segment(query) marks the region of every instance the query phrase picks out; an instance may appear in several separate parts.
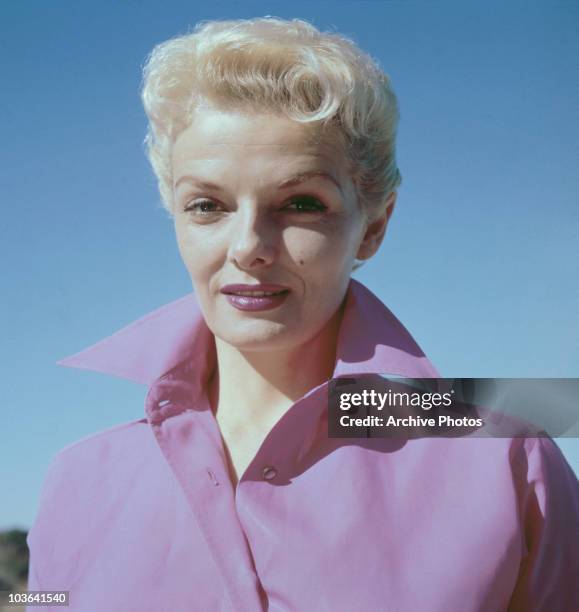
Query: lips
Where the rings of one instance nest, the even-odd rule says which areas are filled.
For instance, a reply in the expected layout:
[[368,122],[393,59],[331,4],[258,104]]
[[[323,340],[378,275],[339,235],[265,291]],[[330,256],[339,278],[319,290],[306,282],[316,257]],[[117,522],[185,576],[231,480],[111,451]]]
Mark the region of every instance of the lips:
[[232,284],[224,286],[221,290],[221,293],[228,295],[235,295],[251,297],[261,297],[277,295],[287,292],[289,292],[289,288],[285,286],[274,284],[257,284],[253,285],[241,284]]
[[257,284],[253,285],[237,284],[233,284],[224,286],[221,291],[225,296],[229,304],[238,310],[252,312],[271,310],[282,305],[290,292],[289,288],[281,285],[269,284]]

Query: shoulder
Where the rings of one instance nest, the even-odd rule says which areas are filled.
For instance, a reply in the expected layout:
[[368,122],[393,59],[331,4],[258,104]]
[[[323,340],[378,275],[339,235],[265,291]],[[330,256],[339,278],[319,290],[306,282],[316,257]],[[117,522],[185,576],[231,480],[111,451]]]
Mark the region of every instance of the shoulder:
[[144,447],[149,446],[153,439],[151,433],[150,427],[146,418],[140,419],[116,425],[88,435],[76,441],[71,443],[59,450],[53,458],[48,471],[53,471],[66,465],[81,467],[86,459],[98,457],[109,457],[115,453],[122,452],[126,454],[137,453]]
[[[521,511],[528,521],[527,527],[532,526],[534,531],[541,531],[548,525],[553,524],[553,531],[569,529],[568,534],[579,548],[579,483],[575,474],[557,444],[549,437],[518,439],[511,449],[513,472],[518,485],[521,501]],[[555,523],[559,523],[559,528],[555,530]]]
[[[546,435],[532,437],[478,439],[484,444],[478,449],[484,451],[485,443],[490,442],[493,446],[495,452],[503,456],[503,463],[508,463],[512,478],[516,486],[522,507],[529,502],[529,498],[535,496],[543,513],[567,510],[574,511],[579,517],[579,483],[576,476],[556,442]],[[485,455],[485,463],[490,467],[499,457]]]
[[158,464],[155,439],[147,420],[141,419],[114,426],[92,434],[64,447],[54,455],[48,466],[40,494],[39,507],[27,537],[30,554],[30,565],[29,580],[33,586],[44,585],[52,579],[61,584],[66,584],[79,559],[102,535],[108,517],[117,515],[121,510],[128,491],[147,469]]
[[[467,493],[469,500],[477,499],[489,507],[495,507],[501,516],[508,507],[520,525],[526,522],[526,528],[541,521],[560,522],[562,526],[576,526],[575,531],[571,530],[574,538],[579,538],[579,481],[554,440],[548,437],[511,438],[466,436],[454,438],[426,438],[412,444],[421,459],[418,466],[429,465],[428,478],[439,482],[441,487],[453,483],[452,492],[459,498]],[[457,501],[460,505],[467,505],[465,498],[461,502]]]
[[114,489],[113,485],[128,479],[148,462],[154,460],[157,449],[153,433],[146,419],[141,419],[114,426],[87,436],[64,447],[53,456],[47,468],[40,496],[39,507],[32,530],[36,530],[45,523],[58,522],[66,517],[73,508],[78,508],[79,504],[89,507],[91,503],[99,503],[103,501],[103,496]]
[[109,464],[116,461],[122,455],[125,461],[142,456],[142,452],[154,446],[154,440],[147,420],[143,418],[111,427],[84,437],[64,447],[55,454],[49,464],[47,471],[43,489],[49,487],[64,478],[69,479],[75,476],[85,479],[94,471],[101,471]]
[[571,492],[579,493],[579,485],[578,480],[559,447],[553,439],[547,436],[520,438],[512,440],[510,450],[511,460],[515,474],[526,481],[530,485],[539,485],[559,488],[568,488]]

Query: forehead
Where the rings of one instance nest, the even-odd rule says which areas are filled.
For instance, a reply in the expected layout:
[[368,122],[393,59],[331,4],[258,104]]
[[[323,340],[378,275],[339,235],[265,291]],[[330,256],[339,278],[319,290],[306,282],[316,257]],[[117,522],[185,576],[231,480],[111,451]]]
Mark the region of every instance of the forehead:
[[281,163],[300,166],[304,169],[327,168],[340,174],[347,170],[347,161],[341,141],[336,131],[332,129],[323,129],[320,125],[302,123],[274,114],[256,114],[238,111],[223,111],[211,108],[204,108],[195,112],[191,123],[175,140],[172,151],[173,170],[178,170],[183,166],[199,163],[250,165],[254,163],[264,168]]

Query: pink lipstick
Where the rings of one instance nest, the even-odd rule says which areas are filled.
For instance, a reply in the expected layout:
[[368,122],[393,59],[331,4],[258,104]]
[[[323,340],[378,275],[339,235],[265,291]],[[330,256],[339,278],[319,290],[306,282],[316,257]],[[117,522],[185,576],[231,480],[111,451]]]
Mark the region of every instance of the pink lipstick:
[[283,303],[287,297],[290,291],[287,287],[281,285],[271,284],[258,284],[254,285],[238,284],[225,285],[221,290],[230,304],[236,308],[243,311],[261,311],[270,310],[277,307]]

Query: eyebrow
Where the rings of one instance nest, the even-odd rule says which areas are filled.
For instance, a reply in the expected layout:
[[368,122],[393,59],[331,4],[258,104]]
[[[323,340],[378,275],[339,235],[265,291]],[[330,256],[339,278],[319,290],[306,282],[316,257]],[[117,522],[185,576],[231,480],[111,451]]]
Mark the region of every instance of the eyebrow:
[[[292,187],[305,182],[314,178],[322,178],[328,180],[334,184],[342,194],[342,187],[338,181],[329,173],[322,171],[308,171],[299,173],[283,181],[278,185],[278,189],[284,189]],[[177,188],[180,184],[185,182],[189,183],[193,183],[198,185],[205,189],[217,191],[223,190],[220,186],[214,183],[191,176],[186,175],[178,179],[174,187]]]
[[342,187],[338,181],[329,173],[322,171],[310,171],[297,174],[295,176],[285,180],[277,186],[282,189],[292,187],[307,181],[313,178],[323,178],[333,183],[341,193],[342,191]]

